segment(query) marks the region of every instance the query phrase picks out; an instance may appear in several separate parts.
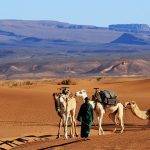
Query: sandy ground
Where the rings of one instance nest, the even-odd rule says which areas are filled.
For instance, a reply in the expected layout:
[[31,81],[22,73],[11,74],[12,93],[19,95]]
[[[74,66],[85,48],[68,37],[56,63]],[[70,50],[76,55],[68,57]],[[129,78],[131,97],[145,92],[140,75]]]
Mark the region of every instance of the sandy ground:
[[[66,140],[62,138],[58,140],[55,139],[57,134],[57,127],[59,118],[56,113],[54,107],[54,102],[52,97],[52,93],[57,91],[57,89],[62,86],[56,84],[58,79],[52,79],[52,84],[39,84],[28,87],[27,86],[19,87],[13,87],[11,88],[6,86],[0,87],[0,107],[1,105],[0,114],[0,143],[3,141],[15,139],[19,137],[29,136],[30,135],[48,137],[42,141],[30,142],[14,148],[15,149],[24,149],[28,150],[33,149],[72,149],[70,150],[79,149],[85,149],[89,150],[100,149],[104,149],[108,150],[115,149],[150,149],[150,127],[147,120],[141,120],[135,117],[129,110],[125,110],[124,118],[125,124],[125,131],[123,134],[115,133],[111,133],[114,127],[110,119],[105,114],[103,127],[105,131],[105,135],[101,136],[96,135],[98,134],[97,127],[93,127],[91,133],[90,140],[84,141],[79,138],[77,138]],[[136,101],[141,109],[145,110],[150,108],[150,79],[139,77],[129,78],[104,78],[99,81],[93,78],[81,79],[72,79],[78,84],[74,85],[70,85],[70,89],[73,93],[76,91],[83,89],[87,90],[90,97],[92,95],[94,87],[99,87],[102,89],[107,89],[114,90],[118,95],[119,100],[124,103],[125,101],[132,100]],[[77,106],[78,104],[77,113],[82,101],[79,99],[77,99]],[[11,147],[9,145],[5,146],[0,144],[0,146],[6,148],[10,149]],[[80,129],[78,125],[78,134]]]

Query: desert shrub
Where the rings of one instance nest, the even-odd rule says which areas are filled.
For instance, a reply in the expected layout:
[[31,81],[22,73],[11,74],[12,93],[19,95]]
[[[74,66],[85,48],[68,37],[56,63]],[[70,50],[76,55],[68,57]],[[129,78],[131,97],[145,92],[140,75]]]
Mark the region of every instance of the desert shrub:
[[59,85],[73,85],[77,84],[73,81],[69,79],[65,79],[67,80],[62,80],[62,81],[57,84]]
[[8,85],[11,87],[17,87],[18,86],[17,82],[12,82]]
[[103,78],[101,77],[97,77],[97,79],[95,80],[99,81]]
[[25,84],[25,85],[29,85],[27,86],[32,85],[34,84],[30,81],[26,81]]

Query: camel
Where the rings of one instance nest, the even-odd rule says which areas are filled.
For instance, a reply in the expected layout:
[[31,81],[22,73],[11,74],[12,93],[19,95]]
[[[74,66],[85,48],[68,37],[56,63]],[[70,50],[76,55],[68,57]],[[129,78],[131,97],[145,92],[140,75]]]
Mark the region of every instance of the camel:
[[[118,103],[114,106],[107,107],[106,109],[107,109],[111,112],[109,113],[109,117],[115,124],[115,128],[113,132],[115,132],[117,130],[117,126],[119,125],[117,122],[117,118],[119,121],[121,126],[121,130],[120,133],[123,133],[124,129],[123,113],[124,106],[119,102],[120,103]],[[96,114],[98,122],[99,129],[98,131],[98,135],[104,134],[103,128],[102,127],[102,123],[103,117],[105,113],[105,109],[103,105],[99,102],[96,103],[95,101],[90,101],[90,103],[92,106]],[[82,97],[83,101],[87,96],[88,98],[86,90],[82,89],[84,90],[79,91],[75,93],[75,96],[80,97]]]
[[76,99],[74,97],[70,97],[70,94],[66,95],[61,93],[53,93],[53,97],[54,97],[56,112],[57,111],[60,118],[59,127],[57,137],[58,139],[60,136],[60,131],[62,126],[62,122],[64,126],[64,136],[66,140],[68,137],[68,121],[70,117],[71,121],[71,136],[74,137],[74,133],[77,137],[76,126],[75,114],[76,108]]
[[125,108],[127,108],[131,109],[131,112],[137,117],[144,120],[150,120],[150,109],[149,109],[145,111],[140,110],[138,106],[135,101],[130,101],[132,102],[125,102]]

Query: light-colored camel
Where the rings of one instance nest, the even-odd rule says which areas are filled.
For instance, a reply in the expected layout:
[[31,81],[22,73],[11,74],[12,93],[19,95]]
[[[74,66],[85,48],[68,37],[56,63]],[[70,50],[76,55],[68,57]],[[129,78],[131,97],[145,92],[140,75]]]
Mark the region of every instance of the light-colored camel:
[[[124,130],[123,112],[124,106],[120,103],[118,103],[114,106],[107,107],[107,108],[109,111],[109,116],[111,120],[115,123],[115,127],[114,132],[117,130],[117,126],[118,126],[117,120],[119,120],[121,126],[121,130],[120,132],[121,134]],[[95,103],[95,101],[90,101],[90,103],[92,106],[97,116],[99,128],[98,133],[99,135],[104,134],[104,132],[102,126],[103,117],[105,113],[105,109],[103,105],[99,102]],[[82,97],[83,99],[83,100],[87,97],[88,97],[86,90],[82,90],[75,93],[77,94],[74,94],[78,97]]]
[[145,120],[147,120],[145,119],[150,120],[150,109],[146,110],[147,111],[140,110],[138,106],[135,101],[130,101],[132,102],[125,102],[125,107],[131,109],[131,112],[137,117],[141,119]]
[[64,127],[64,136],[67,140],[68,136],[68,121],[70,117],[71,120],[71,135],[73,138],[75,134],[77,137],[76,126],[75,114],[76,108],[76,99],[74,97],[70,97],[70,94],[66,95],[59,93],[54,93],[53,96],[54,98],[56,111],[57,111],[60,118],[58,133],[57,138],[61,137],[60,136],[60,133],[62,125],[63,123]]

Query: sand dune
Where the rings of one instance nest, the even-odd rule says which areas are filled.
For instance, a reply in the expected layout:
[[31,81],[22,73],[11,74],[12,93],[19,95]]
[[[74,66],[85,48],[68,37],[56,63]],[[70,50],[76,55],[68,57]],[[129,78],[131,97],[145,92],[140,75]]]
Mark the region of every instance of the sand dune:
[[[0,114],[0,138],[2,141],[15,139],[19,137],[23,137],[29,135],[41,136],[44,135],[49,135],[44,141],[34,142],[29,143],[17,148],[18,149],[38,149],[42,148],[63,149],[100,149],[135,149],[137,146],[140,149],[147,149],[149,146],[150,127],[146,125],[149,121],[137,119],[129,110],[125,110],[125,115],[124,119],[126,124],[125,133],[121,135],[117,134],[112,134],[113,127],[111,122],[105,114],[104,121],[104,129],[108,131],[106,131],[106,135],[102,136],[97,136],[97,128],[92,128],[92,133],[91,140],[87,141],[82,141],[78,138],[66,141],[62,139],[60,140],[55,140],[57,132],[58,118],[54,108],[54,102],[52,97],[52,93],[57,91],[57,89],[62,85],[57,85],[58,79],[51,79],[52,83],[34,84],[30,86],[25,86],[9,87],[4,85],[0,87],[0,107],[1,105]],[[102,89],[110,89],[115,91],[118,95],[119,100],[123,102],[130,100],[136,101],[140,108],[144,110],[148,109],[150,106],[150,79],[145,78],[141,77],[137,78],[138,77],[130,78],[127,77],[123,78],[103,78],[99,81],[95,78],[78,79],[74,79],[77,85],[70,85],[70,89],[73,93],[79,90],[84,89],[88,91],[89,96],[91,96],[93,91],[93,87],[99,87]],[[78,110],[82,101],[79,99],[77,99]],[[79,126],[78,131],[79,133]]]

